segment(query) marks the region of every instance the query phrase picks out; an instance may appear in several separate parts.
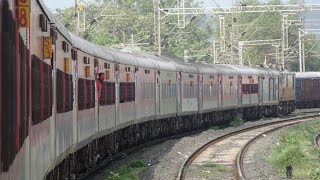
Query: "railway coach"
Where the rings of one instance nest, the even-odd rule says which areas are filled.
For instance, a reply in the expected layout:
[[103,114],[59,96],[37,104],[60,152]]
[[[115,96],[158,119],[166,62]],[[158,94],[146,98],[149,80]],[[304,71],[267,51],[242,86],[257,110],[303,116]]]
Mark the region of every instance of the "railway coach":
[[318,72],[303,72],[299,73],[296,73],[296,79],[295,83],[296,91],[296,104],[297,108],[316,108],[320,107],[320,95],[319,91],[320,87],[320,73]]

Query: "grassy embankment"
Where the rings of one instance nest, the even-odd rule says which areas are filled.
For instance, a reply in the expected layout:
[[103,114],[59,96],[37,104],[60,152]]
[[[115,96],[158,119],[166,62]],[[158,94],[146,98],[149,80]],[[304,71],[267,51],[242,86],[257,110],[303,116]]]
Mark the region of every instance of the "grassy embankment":
[[282,137],[279,145],[274,148],[272,154],[266,160],[273,165],[275,171],[280,174],[285,176],[286,170],[286,165],[291,165],[293,169],[293,179],[315,179],[320,180],[320,154],[315,145],[314,141],[316,135],[320,133],[320,120],[317,121],[301,124],[290,127],[290,130],[285,133]]

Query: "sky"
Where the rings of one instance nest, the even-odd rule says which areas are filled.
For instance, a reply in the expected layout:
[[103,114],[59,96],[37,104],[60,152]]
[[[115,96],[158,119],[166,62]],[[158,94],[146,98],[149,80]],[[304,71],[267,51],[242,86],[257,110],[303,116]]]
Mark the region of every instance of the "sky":
[[60,9],[64,9],[69,7],[74,6],[75,2],[74,0],[44,0],[44,2],[48,8],[52,10],[55,9],[59,8]]

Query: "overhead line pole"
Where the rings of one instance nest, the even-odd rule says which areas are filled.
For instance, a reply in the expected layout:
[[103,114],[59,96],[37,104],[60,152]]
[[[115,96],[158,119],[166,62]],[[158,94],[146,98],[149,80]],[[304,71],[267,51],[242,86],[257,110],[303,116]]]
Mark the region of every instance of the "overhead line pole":
[[76,28],[75,33],[77,36],[79,34],[79,30],[80,18],[79,8],[79,4],[78,0],[75,0],[75,11],[76,15],[75,13],[76,19],[76,27],[75,30]]
[[158,55],[161,55],[162,52],[161,47],[161,23],[160,25],[161,21],[160,23],[161,18],[160,5],[160,0],[156,0],[157,17],[157,41],[158,51]]
[[[320,11],[320,4],[300,4],[298,5],[272,5],[250,6],[241,6],[227,10],[220,7],[193,8],[189,8],[178,6],[175,8],[162,8],[162,9],[158,6],[158,21],[165,17],[169,15],[179,15],[178,20],[181,15],[190,15],[211,14],[214,16],[219,17],[220,23],[220,52],[225,52],[225,34],[224,17],[225,15],[243,13],[250,13],[257,12],[264,13],[268,12],[291,13],[301,12],[308,11]],[[287,49],[288,45],[288,21],[287,16],[283,17],[282,35],[282,39],[281,60],[282,66],[284,66],[285,58],[284,54]],[[239,51],[239,60],[240,64],[243,64],[242,57],[241,59],[242,55]],[[242,49],[243,43],[239,44],[239,50]],[[233,39],[232,39],[230,44],[232,50]],[[160,29],[158,26],[158,37],[160,34]],[[159,52],[161,52],[160,46],[158,44]],[[237,37],[235,38],[239,39],[238,35],[231,38]],[[164,14],[162,18],[160,12]]]

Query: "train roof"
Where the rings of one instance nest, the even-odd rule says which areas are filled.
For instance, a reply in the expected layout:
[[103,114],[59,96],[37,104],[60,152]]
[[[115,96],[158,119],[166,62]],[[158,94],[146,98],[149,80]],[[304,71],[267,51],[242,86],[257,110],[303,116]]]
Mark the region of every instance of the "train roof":
[[219,72],[219,74],[226,74],[235,75],[239,75],[239,73],[237,69],[230,66],[226,64],[211,64],[212,67],[216,68]]
[[206,74],[208,75],[212,74],[216,75],[214,74],[219,74],[219,70],[210,64],[196,63],[192,64],[197,67],[202,74]]
[[195,66],[192,66],[192,64],[186,63],[182,61],[172,58],[171,58],[164,56],[160,56],[160,57],[170,61],[176,66],[178,72],[179,71],[189,73],[197,73],[198,75],[199,71]]
[[115,58],[111,52],[111,50],[103,46],[97,45],[95,45],[95,56],[109,61],[113,61],[114,63],[115,59]]
[[147,68],[158,69],[157,67],[158,67],[156,63],[152,60],[148,59],[147,57],[142,55],[143,54],[133,53],[132,54],[136,60],[138,66]]
[[296,74],[296,78],[302,79],[309,78],[320,78],[320,72],[297,72]]
[[289,75],[295,75],[297,73],[289,71],[286,70],[284,71],[279,72],[282,74]]
[[64,26],[54,15],[47,7],[44,3],[43,0],[37,0],[40,5],[40,9],[41,7],[45,13],[45,14],[49,20],[52,25],[53,23],[57,30],[58,31],[65,37],[67,41],[72,42],[71,36],[70,36],[69,32]]
[[273,77],[279,76],[280,74],[281,73],[277,70],[268,68],[264,68],[260,67],[261,68],[257,68],[261,74],[262,76],[266,76],[267,75]]
[[176,71],[177,69],[175,65],[170,61],[166,59],[153,55],[155,54],[150,54],[147,53],[143,54],[143,55],[149,59],[154,61],[157,65],[157,68],[161,70],[172,71]]
[[257,69],[251,67],[238,65],[227,65],[229,66],[236,69],[240,74],[241,75],[259,75],[263,72],[261,72]]
[[[126,52],[123,52],[118,50],[112,49],[108,49],[112,54],[115,59],[116,62],[122,64],[137,66],[137,62],[135,57],[131,54]],[[105,49],[107,49],[106,47]]]

